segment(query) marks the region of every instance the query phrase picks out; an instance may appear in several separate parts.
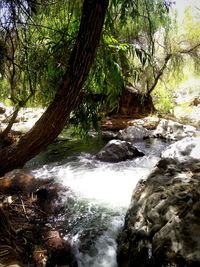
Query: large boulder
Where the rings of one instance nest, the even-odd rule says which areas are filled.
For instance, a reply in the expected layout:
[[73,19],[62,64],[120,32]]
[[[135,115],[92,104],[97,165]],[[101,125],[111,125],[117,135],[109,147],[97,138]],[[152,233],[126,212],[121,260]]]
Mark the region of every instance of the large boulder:
[[198,139],[188,140],[189,146],[196,144],[190,151],[186,149],[188,155],[188,160],[181,161],[177,161],[178,157],[167,157],[160,160],[156,167],[148,177],[139,182],[133,194],[130,207],[126,215],[124,227],[118,238],[118,257],[119,267],[130,267],[134,266],[141,267],[163,267],[172,266],[181,267],[185,266],[189,267],[196,266],[200,266],[200,226],[199,222],[200,210],[200,168],[199,153],[197,157],[195,150],[198,146]]
[[119,101],[119,105],[118,114],[135,117],[136,118],[154,113],[156,111],[150,94],[143,94],[141,90],[136,88],[131,85],[127,85],[124,89],[120,97]]
[[102,161],[107,162],[116,162],[123,161],[129,159],[131,159],[135,157],[139,157],[144,155],[144,153],[140,151],[130,143],[125,141],[117,140],[110,140],[106,145],[96,156],[96,158]]
[[170,145],[166,150],[161,153],[161,156],[162,158],[173,159],[179,162],[185,162],[197,160],[197,161],[200,160],[200,137],[193,138],[187,137]]
[[117,136],[119,139],[124,140],[132,141],[138,139],[142,139],[146,138],[150,136],[150,132],[148,130],[141,126],[130,126],[125,129],[121,130],[120,130]]
[[196,128],[192,126],[188,125],[185,125],[171,120],[161,119],[156,129],[153,133],[154,136],[159,137],[166,139],[175,140],[179,140],[185,137],[189,137],[196,136],[197,132]]

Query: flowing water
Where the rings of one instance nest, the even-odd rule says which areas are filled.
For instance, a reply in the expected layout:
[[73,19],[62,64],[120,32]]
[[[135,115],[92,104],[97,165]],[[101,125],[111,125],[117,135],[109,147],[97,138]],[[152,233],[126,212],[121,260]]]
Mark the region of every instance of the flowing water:
[[63,210],[61,221],[63,222],[62,227],[65,233],[65,237],[72,243],[74,248],[79,267],[117,267],[116,256],[116,249],[117,247],[116,238],[124,222],[124,217],[127,209],[130,203],[132,193],[137,183],[141,178],[146,176],[153,168],[159,159],[160,153],[166,146],[167,144],[159,140],[148,140],[135,143],[135,146],[145,153],[144,157],[117,163],[107,163],[96,160],[94,155],[104,144],[94,139],[86,144],[80,141],[60,141],[48,147],[48,149],[33,160],[29,162],[28,166],[37,177],[53,177],[58,181],[67,186],[69,190],[62,196],[63,206]]

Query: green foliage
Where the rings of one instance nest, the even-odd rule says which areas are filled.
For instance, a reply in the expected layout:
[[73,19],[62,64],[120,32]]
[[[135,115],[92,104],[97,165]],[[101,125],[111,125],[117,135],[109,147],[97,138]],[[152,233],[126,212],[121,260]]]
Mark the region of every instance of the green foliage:
[[84,137],[87,137],[89,130],[94,129],[99,132],[100,126],[100,121],[101,119],[100,114],[101,108],[100,104],[96,103],[95,102],[91,95],[86,95],[83,100],[83,101],[79,106],[79,107],[72,112],[69,122],[69,127],[73,127],[75,129],[75,133]]
[[[66,68],[67,60],[72,49],[79,25],[80,11],[81,1],[60,1],[56,3],[50,2],[47,4],[43,2],[37,8],[37,12],[30,17],[22,12],[24,20],[18,24],[11,30],[10,28],[2,29],[2,38],[7,54],[2,54],[8,59],[4,65],[4,72],[2,72],[1,87],[3,93],[0,95],[12,98],[14,105],[25,105],[27,102],[32,105],[35,101],[40,104],[47,105],[54,95],[57,87],[60,83]],[[7,79],[7,83],[3,82]],[[9,32],[9,39],[7,36]]]
[[[84,87],[82,101],[79,109],[75,110],[71,116],[71,123],[78,126],[81,132],[83,128],[87,132],[90,127],[98,128],[98,122],[105,113],[118,109],[119,97],[126,85],[130,83],[145,94],[151,89],[153,85],[157,86],[155,80],[165,62],[166,54],[176,51],[176,46],[170,42],[175,37],[168,31],[172,28],[170,17],[168,12],[171,5],[171,1],[157,0],[150,1],[146,0],[111,0],[101,41],[95,63],[89,75]],[[10,39],[6,39],[6,31],[0,24],[0,47],[6,48],[0,50],[1,71],[2,75],[0,81],[2,99],[13,98],[15,105],[25,104],[32,105],[37,104],[47,106],[54,96],[56,89],[59,85],[65,72],[68,59],[75,41],[79,26],[83,0],[75,0],[45,1],[37,0],[38,5],[31,4],[29,12],[31,17],[21,10],[20,16],[21,20],[16,23]],[[161,89],[158,97],[164,110],[170,110],[172,107],[170,103],[171,95],[166,93],[166,89]],[[176,65],[180,66],[183,62],[179,52],[175,54],[171,61],[171,68]],[[188,30],[193,41],[195,37],[192,33],[192,27],[188,24]],[[14,53],[11,62],[5,57]],[[10,80],[15,69],[13,82]],[[11,44],[14,39],[14,50]],[[170,67],[166,63],[166,68]],[[1,39],[4,41],[2,46]]]
[[155,107],[159,112],[159,113],[164,114],[169,114],[173,113],[174,105],[175,107],[173,91],[171,90],[170,89],[170,88],[163,85],[164,86],[158,86],[157,90],[155,90],[153,94]]

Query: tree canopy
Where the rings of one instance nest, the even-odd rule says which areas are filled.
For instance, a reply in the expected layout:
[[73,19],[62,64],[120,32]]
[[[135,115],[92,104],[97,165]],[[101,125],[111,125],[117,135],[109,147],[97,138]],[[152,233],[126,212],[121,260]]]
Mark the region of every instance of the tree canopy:
[[[81,125],[80,129],[89,130],[92,126],[97,128],[100,117],[113,110],[117,111],[120,103],[119,99],[127,84],[143,95],[150,96],[164,75],[170,68],[177,69],[177,62],[181,62],[186,54],[192,56],[197,62],[199,57],[199,41],[195,34],[198,29],[194,30],[188,14],[187,29],[184,35],[179,35],[182,39],[174,41],[176,29],[176,25],[172,19],[169,12],[174,3],[169,0],[139,0],[134,1],[126,0],[77,0],[45,1],[37,0],[33,1],[5,0],[1,2],[0,25],[0,71],[1,99],[15,106],[16,110],[12,119],[16,117],[19,109],[27,105],[44,105],[47,110],[32,129],[15,144],[10,147],[3,148],[0,152],[0,165],[2,173],[23,164],[38,153],[60,133],[67,122],[77,125]],[[11,129],[10,124],[6,133]]]

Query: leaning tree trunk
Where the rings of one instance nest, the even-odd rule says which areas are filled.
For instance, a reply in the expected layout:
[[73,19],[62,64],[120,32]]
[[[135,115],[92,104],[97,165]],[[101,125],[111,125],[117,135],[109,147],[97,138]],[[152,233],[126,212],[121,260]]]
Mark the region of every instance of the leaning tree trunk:
[[58,89],[54,99],[47,109],[46,111],[36,123],[31,130],[20,139],[18,143],[15,143],[10,146],[5,148],[0,151],[0,175],[15,168],[22,166],[41,151],[57,137],[64,127],[71,111],[75,108],[78,102],[79,94],[82,88],[84,82],[88,74],[94,60],[99,42],[102,29],[109,0],[84,0],[81,22],[75,45],[71,55],[69,59],[66,72],[63,78],[63,81]]

